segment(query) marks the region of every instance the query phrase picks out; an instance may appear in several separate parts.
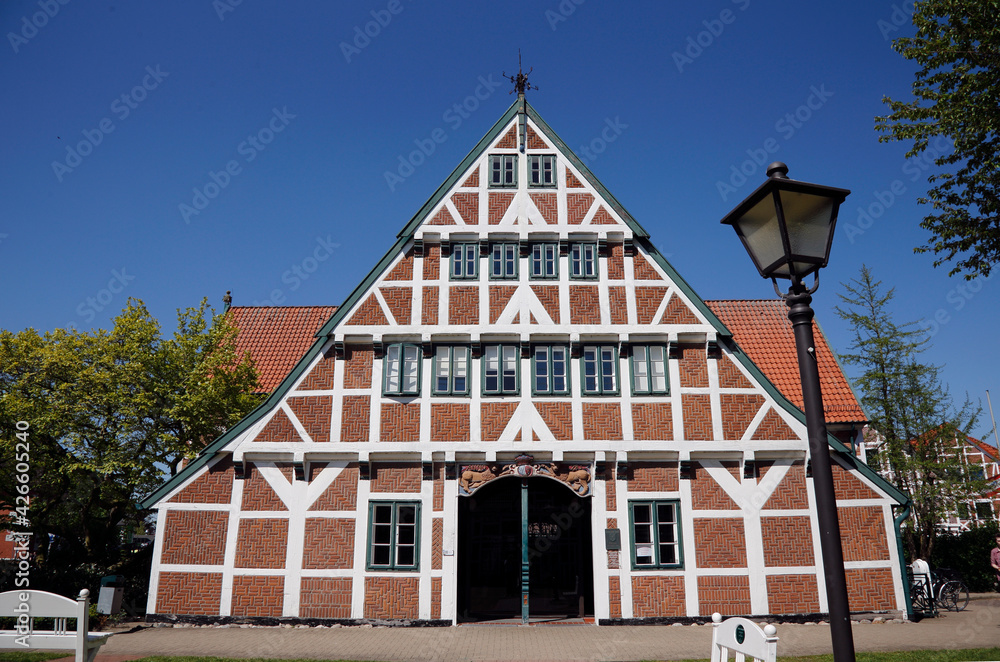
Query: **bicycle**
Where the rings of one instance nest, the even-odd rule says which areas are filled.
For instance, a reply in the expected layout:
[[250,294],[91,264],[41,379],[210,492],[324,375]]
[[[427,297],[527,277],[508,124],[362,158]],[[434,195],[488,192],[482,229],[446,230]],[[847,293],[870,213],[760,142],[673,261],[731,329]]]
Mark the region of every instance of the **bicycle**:
[[935,599],[937,603],[943,606],[950,611],[961,611],[966,608],[970,600],[969,591],[959,573],[947,568],[939,568],[936,573],[936,578],[934,582]]

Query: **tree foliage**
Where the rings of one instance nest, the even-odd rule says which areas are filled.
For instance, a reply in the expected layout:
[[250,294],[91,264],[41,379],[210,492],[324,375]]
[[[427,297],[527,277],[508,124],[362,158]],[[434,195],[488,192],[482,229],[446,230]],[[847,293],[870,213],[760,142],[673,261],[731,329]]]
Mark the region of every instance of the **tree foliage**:
[[96,564],[111,570],[117,558],[123,526],[142,526],[143,514],[136,509],[137,500],[161,485],[166,476],[176,472],[182,459],[194,457],[206,444],[241,419],[258,402],[256,370],[248,358],[235,355],[235,330],[223,315],[211,316],[206,303],[178,312],[178,328],[172,337],[164,337],[141,301],[131,299],[110,329],[82,332],[59,329],[41,334],[31,328],[18,332],[0,331],[0,464],[7,475],[0,482],[0,508],[14,508],[16,496],[13,474],[17,422],[28,423],[30,494],[29,520],[39,564]]
[[979,412],[968,400],[957,410],[953,405],[947,389],[941,382],[938,367],[922,363],[917,359],[928,342],[925,333],[912,323],[896,323],[889,308],[894,296],[894,288],[886,290],[864,265],[858,278],[844,285],[845,292],[839,295],[846,307],[837,307],[837,313],[854,331],[850,352],[839,356],[846,365],[858,367],[861,374],[853,381],[869,416],[873,439],[880,442],[875,457],[869,461],[912,499],[912,525],[907,528],[905,538],[911,557],[930,558],[938,526],[949,511],[983,491],[985,483],[970,473],[956,447],[975,423]]
[[883,98],[892,113],[876,118],[876,129],[881,132],[880,141],[913,141],[908,156],[917,156],[926,151],[931,140],[943,135],[954,144],[953,150],[932,160],[940,170],[927,179],[933,186],[919,203],[932,205],[920,226],[932,233],[928,243],[914,250],[936,254],[935,267],[952,261],[951,274],[962,273],[970,280],[977,276],[988,276],[1000,257],[1000,101],[1000,0],[919,0],[913,14],[916,36],[895,39],[892,47],[905,58],[920,64],[912,88],[914,99],[909,102]]

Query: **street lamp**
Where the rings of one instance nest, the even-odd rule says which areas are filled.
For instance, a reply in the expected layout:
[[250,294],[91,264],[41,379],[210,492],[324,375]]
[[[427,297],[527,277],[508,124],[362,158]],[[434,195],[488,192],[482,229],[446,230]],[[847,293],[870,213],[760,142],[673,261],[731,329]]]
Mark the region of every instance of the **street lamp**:
[[[795,337],[806,420],[830,620],[833,654],[836,662],[851,662],[855,660],[841,541],[812,326],[811,294],[818,288],[818,271],[827,265],[839,207],[851,191],[787,179],[788,168],[784,163],[774,162],[767,169],[768,179],[723,219],[722,223],[734,227],[762,277],[771,279],[776,291],[789,307],[788,317],[792,324]],[[790,279],[789,293],[781,294],[776,278]],[[810,274],[814,274],[814,284],[808,289],[803,281]]]

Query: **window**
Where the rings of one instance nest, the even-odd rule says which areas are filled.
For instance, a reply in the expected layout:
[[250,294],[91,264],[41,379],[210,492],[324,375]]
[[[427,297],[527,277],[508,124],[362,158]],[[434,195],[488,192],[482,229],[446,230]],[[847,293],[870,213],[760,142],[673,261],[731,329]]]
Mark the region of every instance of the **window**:
[[616,394],[618,390],[616,373],[617,357],[617,352],[615,347],[611,345],[585,346],[583,350],[583,369],[582,373],[583,379],[583,390],[585,394]]
[[368,569],[373,570],[418,570],[418,527],[420,504],[415,502],[371,502],[369,514],[370,527]]
[[569,394],[568,357],[568,349],[564,346],[535,346],[533,356],[533,376],[534,380],[533,389],[534,394]]
[[518,270],[519,248],[517,243],[496,243],[492,245],[490,263],[490,279],[516,279],[518,276]]
[[384,395],[415,395],[419,393],[420,371],[420,347],[410,344],[393,344],[388,346],[385,357],[384,366],[385,370],[384,385]]
[[556,187],[555,165],[556,159],[555,155],[528,155],[529,179],[529,186],[534,187]]
[[490,187],[513,188],[517,186],[516,166],[517,162],[517,155],[492,155],[490,158]]
[[987,501],[980,501],[975,503],[976,517],[981,520],[993,520],[993,508],[991,503]]
[[633,568],[679,568],[683,566],[682,550],[680,541],[681,529],[679,525],[679,502],[674,500],[668,501],[644,501],[630,502],[630,514],[632,531],[631,542]]
[[434,378],[433,393],[441,394],[467,395],[469,391],[468,377],[469,373],[469,348],[460,346],[439,346],[435,348],[434,363]]
[[532,246],[531,268],[530,275],[532,279],[554,279],[558,278],[558,245],[554,243],[537,243]]
[[639,345],[633,346],[631,360],[633,384],[633,394],[639,395],[658,394],[666,394],[668,390],[666,371],[666,347],[661,345]]
[[489,345],[484,347],[483,360],[483,394],[518,394],[518,380],[519,348],[515,345]]
[[479,248],[477,243],[457,243],[452,246],[451,263],[451,275],[452,279],[476,279],[478,276],[478,260]]
[[595,244],[591,243],[575,243],[570,246],[570,277],[580,279],[595,279],[598,277],[597,268],[597,248]]

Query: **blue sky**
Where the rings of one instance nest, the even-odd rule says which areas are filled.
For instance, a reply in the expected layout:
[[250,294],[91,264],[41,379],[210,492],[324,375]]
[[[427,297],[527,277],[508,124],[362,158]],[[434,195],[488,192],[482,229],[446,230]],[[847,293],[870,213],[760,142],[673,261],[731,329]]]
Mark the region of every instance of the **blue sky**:
[[[982,399],[984,415],[975,432],[982,438],[991,430],[984,391],[996,386],[999,277],[970,284],[911,250],[927,240],[916,198],[926,191],[926,163],[905,159],[905,144],[878,144],[873,117],[884,112],[883,95],[907,98],[915,67],[890,49],[890,39],[912,32],[905,2],[851,0],[834,4],[724,0],[693,3],[572,0],[488,3],[381,0],[357,2],[266,2],[262,0],[178,0],[174,2],[85,2],[81,0],[7,0],[0,5],[3,157],[0,161],[0,328],[107,327],[130,296],[142,299],[168,332],[175,327],[175,311],[206,298],[218,308],[227,289],[237,304],[338,305],[390,246],[395,235],[513,101],[502,73],[516,73],[518,48],[538,90],[528,93],[533,106],[650,234],[658,247],[703,298],[770,298],[774,290],[756,272],[733,232],[718,221],[763,180],[766,162],[784,160],[794,178],[853,190],[841,211],[837,238],[813,306],[834,349],[846,351],[851,331],[833,313],[841,283],[855,277],[863,263],[896,291],[895,311],[900,320],[925,320],[935,335],[925,360],[942,365],[953,395]],[[399,168],[422,144],[426,155],[415,168]]]

